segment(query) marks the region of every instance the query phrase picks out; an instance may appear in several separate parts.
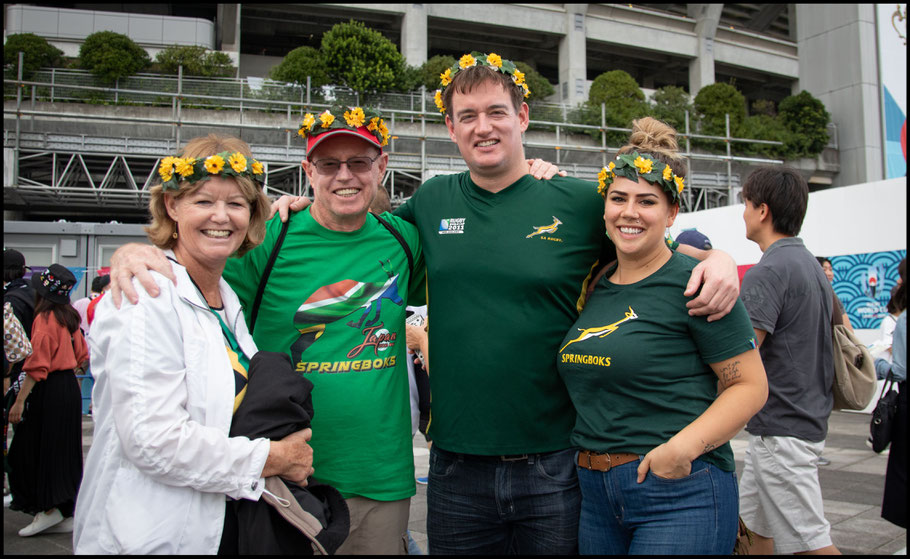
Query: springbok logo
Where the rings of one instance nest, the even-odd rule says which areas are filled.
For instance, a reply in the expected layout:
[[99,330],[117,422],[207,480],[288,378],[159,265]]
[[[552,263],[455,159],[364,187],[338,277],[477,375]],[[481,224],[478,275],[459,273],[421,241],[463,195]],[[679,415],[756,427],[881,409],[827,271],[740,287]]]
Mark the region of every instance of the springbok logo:
[[530,238],[536,235],[540,235],[545,233],[550,234],[554,233],[558,230],[558,226],[562,224],[561,220],[553,216],[553,223],[547,225],[539,226],[534,226],[534,231],[530,234],[525,237]]
[[619,325],[627,321],[636,319],[639,317],[630,306],[623,319],[608,325],[604,326],[585,329],[577,328],[581,333],[577,338],[570,341],[560,349],[561,353],[565,348],[574,343],[596,337],[603,338],[617,330]]

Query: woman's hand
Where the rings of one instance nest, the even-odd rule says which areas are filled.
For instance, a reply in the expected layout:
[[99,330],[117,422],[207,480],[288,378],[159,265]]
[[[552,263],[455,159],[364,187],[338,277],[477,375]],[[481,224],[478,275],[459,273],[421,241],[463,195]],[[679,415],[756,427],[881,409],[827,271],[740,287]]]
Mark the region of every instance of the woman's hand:
[[687,476],[691,473],[691,461],[681,452],[677,450],[669,442],[660,445],[651,450],[642,460],[637,470],[638,474],[637,483],[643,482],[649,469],[657,476],[666,479],[678,479]]
[[10,408],[8,417],[9,423],[16,425],[16,424],[20,423],[24,409],[24,402],[17,399],[11,408]]
[[270,451],[261,475],[265,477],[278,476],[302,486],[307,486],[307,478],[314,473],[313,465],[313,449],[308,443],[312,435],[312,430],[308,428],[291,434],[279,441],[270,441]]

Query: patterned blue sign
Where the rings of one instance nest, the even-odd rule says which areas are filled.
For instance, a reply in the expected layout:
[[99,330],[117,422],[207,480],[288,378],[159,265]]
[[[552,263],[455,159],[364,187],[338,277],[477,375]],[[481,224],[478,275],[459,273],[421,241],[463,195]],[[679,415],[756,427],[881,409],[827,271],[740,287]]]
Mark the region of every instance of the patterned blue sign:
[[833,288],[842,303],[854,328],[859,329],[877,329],[881,321],[887,314],[886,306],[890,298],[891,291],[899,277],[898,264],[906,255],[906,250],[898,250],[829,257],[834,270]]

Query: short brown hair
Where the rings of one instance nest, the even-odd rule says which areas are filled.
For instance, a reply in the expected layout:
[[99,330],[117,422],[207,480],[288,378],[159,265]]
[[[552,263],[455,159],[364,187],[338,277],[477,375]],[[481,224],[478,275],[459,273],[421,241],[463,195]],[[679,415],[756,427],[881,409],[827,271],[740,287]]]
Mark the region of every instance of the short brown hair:
[[[177,224],[166,211],[165,196],[169,195],[177,199],[196,192],[205,184],[206,180],[201,180],[191,184],[187,181],[181,181],[177,192],[165,192],[160,183],[150,189],[149,209],[151,216],[151,224],[144,228],[150,241],[160,249],[172,249],[178,242],[173,236],[177,229]],[[224,176],[223,178],[234,180],[244,197],[250,205],[250,223],[244,240],[237,251],[237,255],[241,256],[262,242],[265,236],[265,225],[270,209],[270,202],[258,183],[247,177]],[[248,144],[236,137],[210,134],[208,136],[195,138],[189,141],[180,154],[180,157],[192,157],[200,159],[225,151],[242,153],[248,159],[253,158]]]
[[743,184],[742,197],[746,203],[750,203],[756,208],[763,204],[767,205],[771,213],[773,230],[777,233],[792,237],[798,236],[807,210],[809,192],[807,182],[796,169],[784,166],[761,166],[752,171]]
[[494,66],[478,65],[458,71],[443,92],[442,97],[443,104],[448,115],[454,115],[452,104],[452,99],[455,91],[464,94],[470,93],[478,86],[484,83],[500,84],[505,91],[509,93],[515,112],[519,112],[524,101],[524,92],[523,88],[516,86],[510,75],[498,71]]

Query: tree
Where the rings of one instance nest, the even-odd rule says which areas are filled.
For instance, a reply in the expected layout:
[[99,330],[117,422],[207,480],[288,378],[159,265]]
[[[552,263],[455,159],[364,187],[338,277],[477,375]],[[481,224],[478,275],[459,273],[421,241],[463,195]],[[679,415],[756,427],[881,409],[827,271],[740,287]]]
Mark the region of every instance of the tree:
[[554,88],[547,79],[537,72],[536,70],[526,63],[521,61],[516,61],[515,65],[521,72],[525,74],[525,80],[531,93],[527,101],[541,101],[555,92]]
[[456,60],[453,56],[445,55],[437,55],[432,57],[428,60],[420,67],[421,79],[420,83],[426,87],[427,91],[431,92],[441,88],[440,75],[456,64]]
[[797,95],[788,97],[781,101],[778,108],[781,121],[792,134],[788,146],[788,151],[796,156],[807,156],[814,157],[823,151],[829,140],[827,126],[830,121],[830,115],[826,110],[824,104],[807,91],[802,91]]
[[330,83],[331,81],[327,73],[322,55],[319,50],[309,46],[302,46],[293,50],[285,56],[281,63],[271,69],[270,74],[271,79],[289,83],[306,84],[308,75],[312,87],[319,87]]
[[[670,85],[657,89],[653,95],[652,100],[651,116],[665,122],[676,129],[679,134],[685,134],[686,111],[690,112],[691,118],[692,106],[689,95],[683,88]],[[694,128],[694,122],[690,122],[690,130]]]
[[168,73],[177,74],[182,64],[184,75],[210,77],[231,77],[236,73],[230,57],[226,53],[218,51],[210,51],[201,46],[189,46],[171,45],[158,53],[155,60],[164,72]]
[[348,23],[338,23],[322,36],[321,50],[327,73],[335,83],[341,84],[361,93],[387,91],[397,86],[399,74],[404,70],[404,59],[394,44],[377,31],[366,27],[363,23],[352,20]]
[[[699,133],[707,135],[726,136],[726,115],[730,114],[730,133],[734,136],[740,135],[743,122],[746,117],[746,99],[733,85],[725,83],[714,83],[704,87],[699,91],[694,100],[694,108],[699,120]],[[726,149],[724,143],[719,141],[696,139],[692,141],[698,146],[712,150]]]
[[17,74],[18,55],[20,51],[24,52],[23,65],[23,79],[29,80],[39,68],[63,65],[64,60],[62,51],[51,45],[43,38],[31,33],[9,35],[4,46],[4,67],[10,77],[15,78]]
[[[605,104],[605,120],[607,126],[627,128],[631,128],[632,121],[647,114],[648,108],[645,97],[638,84],[632,76],[623,70],[613,70],[597,76],[591,86],[588,99],[585,121],[591,124],[600,124],[601,104]],[[607,132],[607,144],[612,145],[623,145],[628,137],[628,132]]]
[[110,84],[116,80],[136,73],[150,66],[150,60],[147,53],[127,36],[119,33],[108,31],[101,31],[89,35],[80,48],[79,55],[81,67],[90,71],[103,82]]

